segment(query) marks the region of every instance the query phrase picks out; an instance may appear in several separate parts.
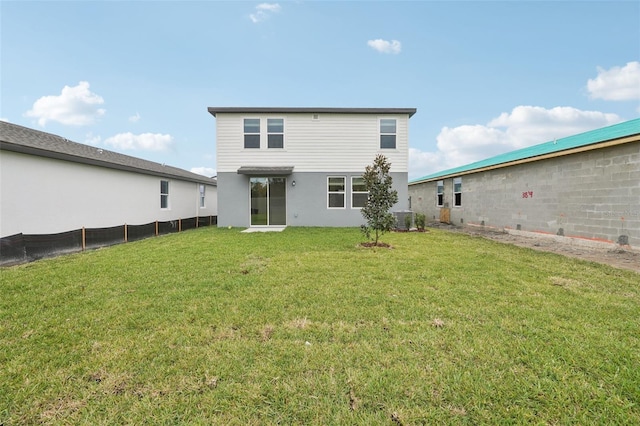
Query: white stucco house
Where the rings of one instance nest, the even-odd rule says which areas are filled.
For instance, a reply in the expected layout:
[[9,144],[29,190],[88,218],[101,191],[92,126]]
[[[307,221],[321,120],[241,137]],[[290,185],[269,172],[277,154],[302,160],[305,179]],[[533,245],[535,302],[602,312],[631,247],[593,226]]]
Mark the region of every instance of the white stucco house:
[[368,197],[361,178],[367,165],[371,165],[377,154],[383,154],[390,162],[394,188],[398,191],[399,203],[392,210],[404,210],[408,208],[408,161],[409,119],[416,112],[416,108],[355,108],[209,107],[207,111],[216,118],[217,175],[219,208],[218,215],[218,226],[256,227],[268,226],[360,226],[364,221],[360,210]]
[[158,221],[171,221],[202,216],[215,216],[217,212],[216,180],[177,168],[70,141],[55,135],[5,122],[0,122],[0,238],[20,234],[38,235],[59,233],[84,228],[106,228],[125,224],[140,225]]

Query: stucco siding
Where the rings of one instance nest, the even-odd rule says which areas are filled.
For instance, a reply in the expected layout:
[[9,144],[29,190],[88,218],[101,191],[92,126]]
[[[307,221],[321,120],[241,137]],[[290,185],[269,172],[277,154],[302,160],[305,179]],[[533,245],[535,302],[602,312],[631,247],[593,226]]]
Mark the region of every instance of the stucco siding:
[[[2,150],[0,156],[0,237],[18,234],[50,234],[78,229],[82,227],[93,228],[108,227],[126,224],[133,225],[198,216],[217,215],[216,186],[206,185],[206,208],[199,208],[199,183],[190,182],[110,169]],[[169,209],[160,209],[160,180],[170,180]]]
[[[217,149],[217,173],[236,172],[239,167],[249,165],[272,166],[294,166],[296,172],[335,172],[343,170],[363,170],[379,153],[385,155],[392,164],[391,172],[407,172],[408,162],[408,115],[346,114],[321,113],[316,120],[311,113],[269,114],[247,114],[228,113],[216,115]],[[260,118],[262,130],[261,149],[243,149],[243,118]],[[266,133],[267,118],[284,118],[284,149],[266,149]],[[380,118],[397,118],[396,149],[379,149],[379,122]]]
[[[286,191],[287,205],[287,226],[359,226],[365,222],[360,210],[351,208],[351,177],[361,176],[362,172],[346,171],[337,171],[333,172],[295,172],[287,177]],[[225,207],[219,211],[218,220],[218,226],[224,227],[228,226],[245,227],[250,226],[250,214],[249,177],[233,173],[218,173],[218,197],[220,205]],[[346,177],[345,208],[335,209],[328,208],[327,176],[342,176]],[[392,210],[404,210],[408,208],[407,173],[391,173],[393,180],[393,188],[398,191],[399,202]],[[294,180],[296,185],[291,185]]]
[[[631,246],[640,247],[640,142],[633,142],[625,144],[483,172],[462,175],[462,207],[453,207],[453,178],[444,179],[445,202],[450,208],[451,222],[455,224],[471,224],[563,235],[612,242],[627,241]],[[436,181],[410,185],[409,190],[414,211],[425,213],[430,220],[439,218],[440,208],[436,206]]]

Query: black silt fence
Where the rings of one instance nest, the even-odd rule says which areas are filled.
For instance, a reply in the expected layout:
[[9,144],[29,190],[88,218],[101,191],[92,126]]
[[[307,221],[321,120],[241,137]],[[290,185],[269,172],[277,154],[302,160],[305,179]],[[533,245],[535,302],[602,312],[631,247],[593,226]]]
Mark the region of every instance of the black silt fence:
[[0,259],[2,259],[3,264],[14,264],[26,262],[26,254],[23,234],[15,234],[17,235],[8,236],[0,239]]
[[205,226],[217,225],[217,216],[205,216],[162,222],[158,221],[141,225],[122,225],[106,228],[84,228],[77,230],[54,234],[27,235],[19,234],[0,238],[0,266],[6,266],[28,262],[44,258],[123,243],[131,241],[136,241],[155,236],[173,233]]
[[81,230],[74,230],[74,231],[45,235],[23,235],[26,255],[26,260],[31,261],[41,259],[46,257],[79,251],[82,249],[82,234]]
[[128,241],[136,241],[151,237],[156,235],[155,227],[155,223],[151,223],[143,225],[127,225],[127,233]]
[[177,232],[179,232],[179,228],[180,222],[179,220],[175,220],[173,221],[161,222],[157,222],[158,235],[167,234]]
[[193,218],[183,219],[181,222],[181,231],[192,229],[194,229],[198,226],[197,218]]
[[107,228],[101,228],[85,229],[85,248],[90,249],[109,246],[125,242],[125,225]]

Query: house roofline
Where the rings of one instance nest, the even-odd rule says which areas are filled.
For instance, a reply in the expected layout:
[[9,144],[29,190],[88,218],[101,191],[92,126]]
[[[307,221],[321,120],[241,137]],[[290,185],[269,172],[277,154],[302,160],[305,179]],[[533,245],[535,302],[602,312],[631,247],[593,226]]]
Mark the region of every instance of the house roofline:
[[[7,151],[82,164],[147,175],[174,179],[217,186],[217,181],[182,169],[118,153],[104,149],[70,141],[59,136],[11,123],[0,122],[0,126],[6,127],[0,137],[0,151]],[[22,140],[28,140],[30,135],[39,141],[29,143]]]
[[364,114],[408,114],[411,118],[416,112],[417,108],[353,108],[321,107],[317,108],[311,107],[208,107],[208,112],[215,117],[219,113],[313,113],[341,113]]

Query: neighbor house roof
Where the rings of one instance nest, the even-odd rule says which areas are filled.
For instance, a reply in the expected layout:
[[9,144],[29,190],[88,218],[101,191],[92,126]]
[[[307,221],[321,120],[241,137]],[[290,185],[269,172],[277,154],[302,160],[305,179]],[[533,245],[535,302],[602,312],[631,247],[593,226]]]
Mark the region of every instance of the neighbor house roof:
[[408,114],[410,118],[417,110],[414,108],[343,108],[317,107],[209,107],[207,111],[215,117],[217,113],[312,113],[310,114],[331,113],[370,114]]
[[216,186],[216,180],[181,169],[95,147],[70,141],[62,137],[10,123],[0,121],[0,150],[4,150],[79,163],[119,170],[177,179]]
[[535,161],[596,149],[619,144],[640,141],[640,118],[575,135],[536,145],[502,154],[476,162],[424,176],[410,181],[409,185],[417,184],[445,178],[473,173]]

